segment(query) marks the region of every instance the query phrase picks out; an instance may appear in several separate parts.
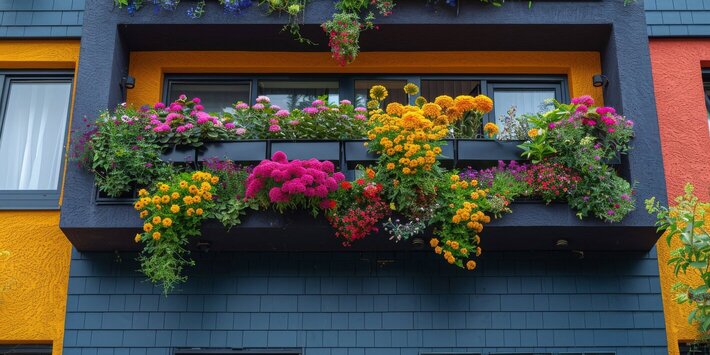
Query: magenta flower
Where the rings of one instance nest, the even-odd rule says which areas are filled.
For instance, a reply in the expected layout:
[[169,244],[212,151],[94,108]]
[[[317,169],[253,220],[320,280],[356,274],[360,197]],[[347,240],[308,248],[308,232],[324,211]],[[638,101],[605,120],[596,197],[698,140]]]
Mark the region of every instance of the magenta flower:
[[588,95],[584,95],[579,97],[574,98],[571,100],[572,104],[577,105],[585,105],[589,107],[594,105],[594,101],[592,97]]
[[263,104],[259,103],[255,104],[251,107],[255,110],[262,110],[266,107]]
[[319,112],[317,108],[313,107],[307,107],[303,109],[303,112],[310,115],[314,115],[318,113]]
[[281,131],[281,127],[278,125],[274,124],[269,127],[269,132],[276,133]]
[[166,105],[164,103],[160,102],[159,102],[154,105],[154,109],[158,110],[166,108]]
[[279,120],[278,122],[278,119],[272,118],[270,120],[269,118],[269,123],[273,125],[278,124]]
[[270,103],[270,98],[262,95],[257,97],[256,100],[257,103]]
[[196,97],[192,99],[192,102],[196,104],[200,104],[201,103],[201,99],[197,97]]
[[356,107],[355,110],[357,112],[367,112],[367,109],[364,107]]
[[191,123],[187,123],[186,125],[185,123],[185,127],[188,129],[192,129],[194,127]]
[[188,129],[184,126],[179,126],[176,128],[176,132],[181,133],[185,132]]
[[229,123],[224,124],[224,127],[227,129],[233,129],[235,128],[235,124],[231,122],[227,122]]
[[196,106],[194,107],[196,111],[202,111],[204,110],[204,106],[200,104],[196,104],[198,105],[194,105]]
[[187,100],[187,96],[185,94],[181,94],[178,99],[178,100],[182,101],[186,101]]
[[364,121],[366,120],[366,116],[361,114],[355,114],[354,117],[356,119]]
[[249,105],[243,102],[240,102],[235,105],[235,109],[239,110],[242,109],[248,109],[249,107]]
[[340,103],[340,105],[352,105],[351,101],[344,99],[346,100],[341,100]]
[[616,110],[614,108],[610,107],[600,107],[596,109],[596,113],[602,116],[603,116],[607,114],[615,114],[616,112]]
[[280,117],[286,117],[290,115],[290,112],[287,110],[278,110],[275,114],[275,116]]
[[323,106],[324,104],[323,100],[317,99],[312,102],[312,106],[314,107]]

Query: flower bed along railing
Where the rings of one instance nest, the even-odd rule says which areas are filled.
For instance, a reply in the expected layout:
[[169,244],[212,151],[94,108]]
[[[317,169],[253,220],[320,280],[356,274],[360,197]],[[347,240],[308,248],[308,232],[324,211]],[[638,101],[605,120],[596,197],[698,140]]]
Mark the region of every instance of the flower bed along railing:
[[[144,244],[140,259],[143,271],[153,282],[161,283],[167,292],[184,279],[183,269],[193,264],[186,247],[190,237],[200,235],[200,226],[205,219],[216,219],[228,228],[238,225],[250,210],[290,211],[307,209],[313,216],[323,213],[344,246],[349,246],[381,229],[395,242],[430,232],[430,247],[448,263],[470,270],[476,268],[476,257],[481,254],[480,235],[486,224],[511,212],[511,202],[520,198],[539,198],[548,203],[555,201],[567,202],[580,218],[592,217],[616,223],[634,208],[632,186],[605,162],[627,151],[634,124],[608,107],[596,107],[589,96],[574,99],[571,104],[555,103],[555,108],[544,114],[525,118],[528,139],[518,142],[494,140],[501,130],[494,123],[484,123],[483,117],[494,105],[487,96],[438,96],[432,103],[421,97],[412,106],[392,102],[383,108],[380,104],[388,95],[386,87],[374,86],[370,91],[369,111],[344,100],[335,105],[318,99],[305,109],[288,111],[271,104],[268,97],[260,96],[254,105],[238,102],[231,113],[205,113],[199,99],[182,97],[176,102],[135,109],[123,103],[115,111],[102,113],[94,128],[83,135],[74,155],[94,175],[98,189],[112,197],[124,194],[141,185],[134,206],[144,221],[142,233],[135,234],[135,242]],[[502,159],[512,160],[495,166],[451,170],[455,164]],[[416,95],[419,89],[413,84],[405,85],[407,95]]]

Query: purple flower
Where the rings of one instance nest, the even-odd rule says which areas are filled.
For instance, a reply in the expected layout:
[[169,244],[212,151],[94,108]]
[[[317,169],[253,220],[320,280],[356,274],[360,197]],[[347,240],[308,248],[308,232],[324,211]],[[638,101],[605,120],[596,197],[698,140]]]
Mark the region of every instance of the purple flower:
[[145,163],[144,166],[149,168],[153,166],[153,164],[149,162],[147,163]]
[[615,211],[611,210],[608,210],[607,213],[607,215],[611,216],[615,214]]
[[164,103],[160,102],[159,102],[154,105],[154,109],[158,110],[166,108],[166,105]]
[[586,105],[582,104],[578,106],[575,111],[579,113],[586,113],[588,111],[588,107]]
[[231,122],[227,122],[229,123],[224,124],[224,127],[227,129],[231,129],[235,128],[235,124]]
[[554,129],[556,126],[554,122],[552,124],[551,122],[548,126],[549,129]]
[[181,133],[186,131],[188,129],[184,126],[179,126],[176,128],[176,132]]
[[626,201],[631,201],[631,197],[627,194],[623,194],[622,193],[621,198]]
[[312,106],[314,107],[323,106],[324,104],[323,100],[317,99],[312,102]]
[[594,156],[594,159],[598,161],[601,159],[600,156],[596,155],[598,156]]

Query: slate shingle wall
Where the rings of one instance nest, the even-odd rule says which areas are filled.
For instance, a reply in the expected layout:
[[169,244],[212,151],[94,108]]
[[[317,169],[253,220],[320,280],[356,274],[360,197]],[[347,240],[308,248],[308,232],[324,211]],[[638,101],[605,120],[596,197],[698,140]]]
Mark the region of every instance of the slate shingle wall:
[[710,0],[644,0],[649,36],[710,36]]
[[64,355],[169,355],[174,347],[303,347],[306,355],[413,355],[426,351],[547,351],[611,350],[621,354],[666,354],[666,339],[655,253],[590,255],[581,261],[559,254],[489,254],[481,261],[479,270],[467,272],[450,267],[429,252],[408,254],[312,253],[279,254],[275,253],[209,254],[209,258],[199,257],[188,281],[179,292],[165,297],[138,274],[133,254],[117,255],[74,252],[71,266],[64,347]]
[[50,37],[80,37],[83,20],[84,0],[0,0],[0,37],[35,37],[39,38]]

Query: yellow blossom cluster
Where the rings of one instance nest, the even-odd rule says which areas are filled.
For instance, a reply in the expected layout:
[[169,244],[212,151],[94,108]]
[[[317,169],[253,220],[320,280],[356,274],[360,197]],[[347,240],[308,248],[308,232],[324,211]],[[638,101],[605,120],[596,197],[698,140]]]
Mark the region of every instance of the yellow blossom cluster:
[[206,172],[199,171],[192,173],[184,173],[179,175],[170,183],[157,183],[153,194],[145,189],[139,190],[139,199],[134,203],[134,207],[139,213],[140,218],[144,220],[143,233],[136,234],[135,243],[152,239],[156,241],[167,235],[171,235],[172,229],[182,220],[196,216],[202,216],[207,208],[212,205],[212,186],[219,181],[219,177]]

